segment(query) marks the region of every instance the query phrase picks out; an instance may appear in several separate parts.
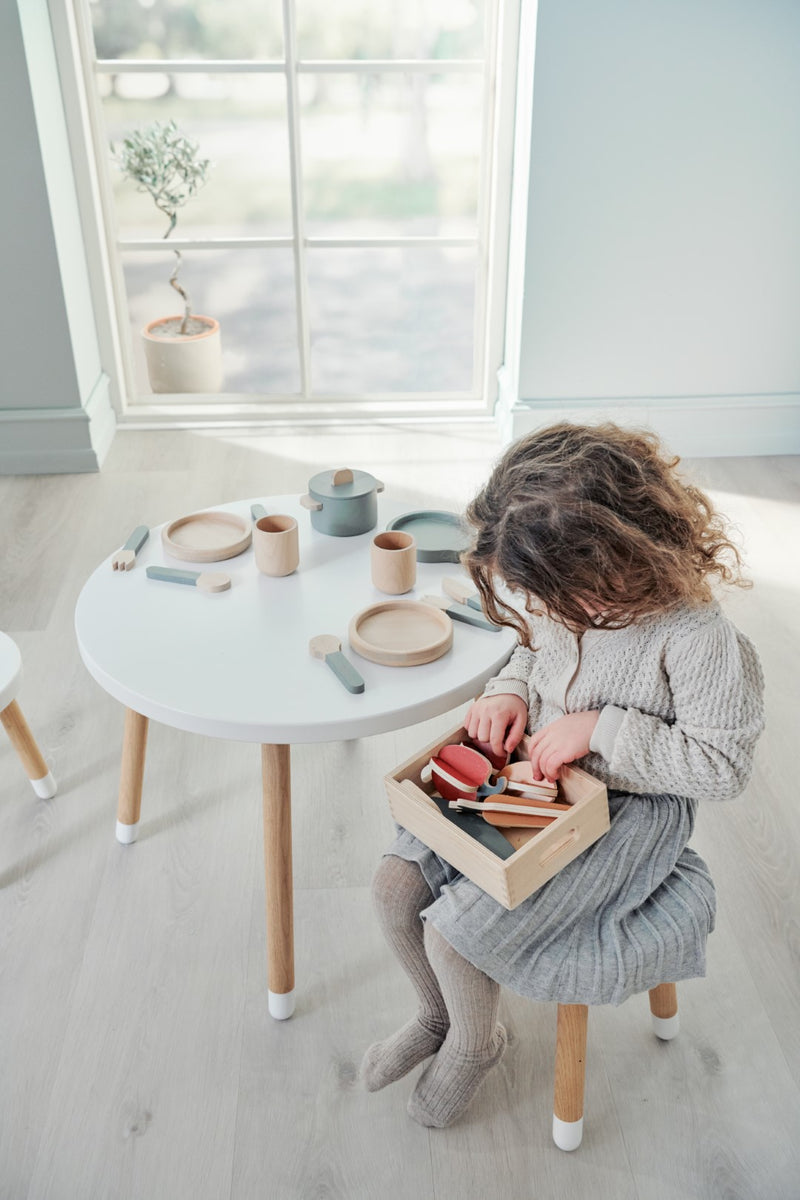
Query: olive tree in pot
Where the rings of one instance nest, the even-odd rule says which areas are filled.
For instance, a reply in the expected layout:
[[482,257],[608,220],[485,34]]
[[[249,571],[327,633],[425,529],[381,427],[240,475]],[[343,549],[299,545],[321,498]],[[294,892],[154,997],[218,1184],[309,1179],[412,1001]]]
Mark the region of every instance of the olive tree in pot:
[[[178,279],[182,263],[180,251],[174,250],[176,261],[169,283],[183,297],[184,315],[162,317],[150,322],[142,331],[150,385],[155,393],[203,393],[220,392],[222,385],[221,345],[219,323],[213,318],[192,313],[190,297]],[[122,173],[136,185],[137,190],[149,193],[158,210],[170,221],[163,238],[168,239],[177,225],[178,210],[206,183],[210,162],[199,157],[199,145],[181,133],[173,119],[165,123],[156,122],[130,133],[112,151]]]

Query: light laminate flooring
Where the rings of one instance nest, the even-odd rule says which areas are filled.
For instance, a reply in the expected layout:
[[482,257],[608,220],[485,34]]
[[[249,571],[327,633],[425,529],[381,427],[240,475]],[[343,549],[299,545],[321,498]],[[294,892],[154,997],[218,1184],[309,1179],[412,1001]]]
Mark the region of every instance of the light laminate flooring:
[[356,1078],[364,1047],[408,1019],[413,992],[382,940],[369,904],[370,874],[393,831],[381,784],[383,774],[459,720],[464,708],[417,727],[365,740],[293,748],[297,1009],[291,1022],[274,1022],[267,1012],[259,754],[256,746],[198,738],[151,724],[140,841],[124,848],[113,838],[123,712],[90,678],[78,657],[72,621],[77,594],[92,568],[123,541],[130,528],[242,497],[303,491],[315,471],[342,464],[366,468],[386,482],[386,494],[415,506],[461,507],[485,477],[500,448],[492,426],[477,424],[274,432],[119,432],[102,471],[96,475],[0,478],[0,624],[21,646],[26,674],[19,699],[60,785],[55,800],[36,800],[5,737],[0,734],[0,1200],[478,1200],[497,1195],[509,1200],[795,1200],[800,1194],[800,973],[798,969],[800,809],[797,800],[800,465],[795,458],[701,460],[683,466],[738,524],[756,587],[731,594],[726,607],[761,652],[767,679],[768,726],[747,794],[732,804],[702,806],[693,844],[710,864],[719,892],[719,922],[710,942],[708,978],[679,986],[682,1034],[670,1044],[654,1040],[645,996],[590,1012],[584,1142],[576,1154],[563,1154],[550,1140],[556,1008],[502,993],[510,1048],[464,1120],[446,1131],[424,1131],[404,1109],[417,1073],[373,1096]]

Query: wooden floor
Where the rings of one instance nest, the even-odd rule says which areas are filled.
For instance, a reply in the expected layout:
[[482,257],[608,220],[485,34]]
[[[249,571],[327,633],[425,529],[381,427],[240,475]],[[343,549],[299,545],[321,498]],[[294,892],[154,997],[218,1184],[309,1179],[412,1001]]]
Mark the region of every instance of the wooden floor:
[[0,478],[0,624],[21,646],[26,671],[20,701],[59,783],[55,800],[36,799],[5,737],[0,734],[0,1199],[5,1200],[430,1200],[518,1200],[689,1200],[795,1200],[800,1194],[800,809],[797,780],[800,577],[800,463],[791,458],[707,460],[684,464],[739,525],[757,587],[732,596],[728,609],[759,647],[768,680],[768,722],[752,784],[739,802],[702,808],[694,844],[711,865],[719,893],[719,923],[709,945],[709,978],[679,987],[683,1033],[671,1044],[653,1039],[645,996],[590,1013],[584,1142],[577,1154],[563,1154],[550,1141],[555,1009],[503,993],[502,1014],[510,1033],[509,1051],[462,1122],[446,1131],[425,1131],[405,1114],[414,1075],[372,1096],[356,1076],[364,1048],[410,1016],[413,994],[378,932],[369,901],[370,876],[391,831],[381,775],[458,720],[464,709],[394,735],[293,749],[298,1005],[293,1020],[278,1024],[267,1015],[259,748],[151,727],[140,839],[126,848],[113,837],[123,710],[93,682],[78,657],[71,619],[82,582],[134,527],[241,497],[305,491],[309,475],[329,466],[364,466],[386,481],[386,494],[414,505],[459,507],[485,477],[500,447],[490,426],[474,424],[446,430],[441,427],[321,430],[293,433],[120,432],[99,475]]

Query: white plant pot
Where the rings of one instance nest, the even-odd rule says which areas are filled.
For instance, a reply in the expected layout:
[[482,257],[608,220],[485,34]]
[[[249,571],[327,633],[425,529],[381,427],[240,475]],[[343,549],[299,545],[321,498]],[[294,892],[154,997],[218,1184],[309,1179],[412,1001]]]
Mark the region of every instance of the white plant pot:
[[197,332],[182,335],[176,331],[184,318],[178,316],[166,317],[150,322],[142,331],[150,385],[154,393],[218,393],[223,384],[220,329],[219,324],[214,318],[192,314],[191,321],[205,328]]

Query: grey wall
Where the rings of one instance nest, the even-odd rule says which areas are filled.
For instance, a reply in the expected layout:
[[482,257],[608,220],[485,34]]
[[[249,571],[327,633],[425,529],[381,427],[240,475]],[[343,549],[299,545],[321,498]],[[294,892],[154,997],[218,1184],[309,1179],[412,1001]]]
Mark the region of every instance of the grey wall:
[[538,5],[522,309],[516,347],[517,400],[537,403],[578,398],[581,402],[716,397],[719,412],[732,397],[741,416],[744,396],[758,397],[751,407],[777,410],[800,448],[800,4],[787,0],[540,0]]
[[3,187],[0,196],[0,245],[3,285],[0,294],[0,473],[37,473],[96,470],[113,436],[115,420],[100,353],[53,39],[46,0],[21,0],[0,5],[0,160],[3,164]]
[[4,184],[0,196],[0,234],[3,286],[0,290],[0,348],[2,352],[2,380],[0,407],[7,409],[79,405],[79,391],[37,127],[18,13],[15,4],[0,5],[0,159],[3,163]]

